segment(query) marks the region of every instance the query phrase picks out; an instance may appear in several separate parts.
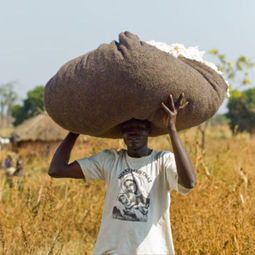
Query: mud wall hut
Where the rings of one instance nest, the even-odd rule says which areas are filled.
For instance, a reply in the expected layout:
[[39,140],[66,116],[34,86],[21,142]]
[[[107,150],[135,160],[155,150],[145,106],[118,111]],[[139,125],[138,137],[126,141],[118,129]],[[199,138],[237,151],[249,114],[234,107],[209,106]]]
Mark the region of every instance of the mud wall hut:
[[12,142],[14,151],[22,151],[26,150],[27,152],[48,154],[56,149],[58,145],[65,137],[68,131],[64,129],[59,126],[50,118],[46,112],[44,112],[25,121],[21,125],[17,126],[12,134]]

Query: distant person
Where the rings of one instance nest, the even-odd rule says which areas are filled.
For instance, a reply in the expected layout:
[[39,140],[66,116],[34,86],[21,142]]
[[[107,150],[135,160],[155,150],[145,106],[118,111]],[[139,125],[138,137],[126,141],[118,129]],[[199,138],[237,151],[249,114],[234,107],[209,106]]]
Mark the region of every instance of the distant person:
[[7,168],[11,167],[11,163],[8,157],[7,158],[6,157],[4,161],[5,167],[5,169],[9,169]]
[[104,151],[90,157],[81,159],[69,164],[70,154],[76,140],[79,135],[70,132],[55,152],[49,168],[49,175],[58,178],[73,178],[89,180],[96,179],[106,180],[107,186],[107,190],[100,230],[97,239],[94,251],[94,255],[122,255],[126,254],[133,255],[140,254],[167,255],[174,254],[174,250],[170,224],[170,217],[169,213],[170,201],[170,191],[174,189],[179,192],[185,194],[189,192],[195,185],[196,181],[196,175],[190,159],[181,141],[176,129],[176,118],[179,111],[186,107],[187,103],[182,104],[183,95],[182,93],[175,104],[171,95],[169,108],[162,102],[162,108],[165,112],[169,134],[172,144],[174,153],[167,151],[158,151],[148,148],[148,137],[151,131],[150,121],[133,119],[126,122],[121,125],[123,136],[127,149],[118,151],[114,149]]
[[16,162],[16,170],[13,175],[14,176],[21,176],[23,172],[24,167],[22,158],[23,157],[19,156]]
[[17,154],[10,152],[7,155],[7,156],[5,160],[5,171],[7,172],[5,172],[7,176],[13,176],[13,175],[15,172],[16,171],[16,167],[13,166],[13,162],[15,161],[15,155]]
[[17,142],[19,137],[14,131],[11,135],[10,141],[12,146],[12,150],[16,152],[18,151],[18,146],[17,148],[18,143]]

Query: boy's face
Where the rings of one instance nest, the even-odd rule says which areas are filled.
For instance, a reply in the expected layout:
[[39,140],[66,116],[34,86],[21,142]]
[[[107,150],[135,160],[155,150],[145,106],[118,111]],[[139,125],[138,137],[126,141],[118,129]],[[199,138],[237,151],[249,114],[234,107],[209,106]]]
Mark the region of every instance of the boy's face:
[[148,140],[148,136],[150,132],[150,128],[149,124],[145,121],[132,119],[122,124],[122,130],[124,141],[128,148],[136,150],[145,146],[146,145],[147,145]]

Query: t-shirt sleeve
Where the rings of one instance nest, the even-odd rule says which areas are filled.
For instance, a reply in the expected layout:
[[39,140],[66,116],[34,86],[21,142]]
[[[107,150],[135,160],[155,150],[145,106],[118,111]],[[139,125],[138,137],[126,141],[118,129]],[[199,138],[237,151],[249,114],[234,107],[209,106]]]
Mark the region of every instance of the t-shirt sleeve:
[[101,152],[91,156],[82,158],[83,159],[76,160],[79,164],[81,168],[84,175],[85,181],[94,180],[106,180],[108,173],[109,166],[114,160],[114,152],[111,150],[105,150]]
[[173,189],[182,194],[186,194],[189,193],[190,189],[184,187],[178,183],[178,176],[175,158],[174,155],[174,153],[170,152],[165,152],[163,157],[164,159],[164,166],[166,177],[167,184],[169,191],[173,190]]

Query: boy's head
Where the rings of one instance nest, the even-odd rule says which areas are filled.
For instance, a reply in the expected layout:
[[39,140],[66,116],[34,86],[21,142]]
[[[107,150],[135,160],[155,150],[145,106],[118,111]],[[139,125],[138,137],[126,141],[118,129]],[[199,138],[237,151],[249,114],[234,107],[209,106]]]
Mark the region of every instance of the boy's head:
[[125,122],[121,124],[121,129],[123,136],[124,141],[128,148],[137,149],[141,148],[147,145],[148,139],[148,137],[151,131],[151,126],[149,121],[145,120],[132,119]]

